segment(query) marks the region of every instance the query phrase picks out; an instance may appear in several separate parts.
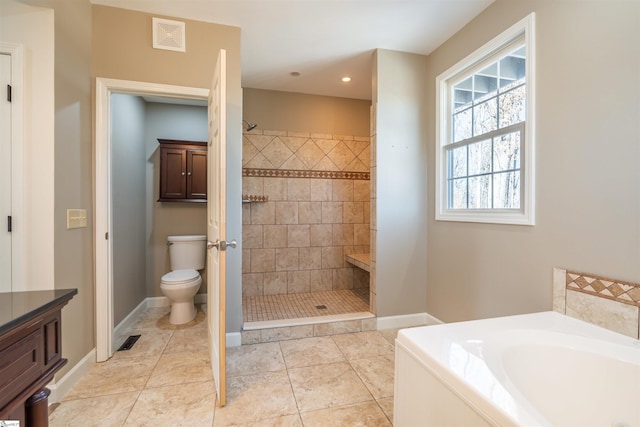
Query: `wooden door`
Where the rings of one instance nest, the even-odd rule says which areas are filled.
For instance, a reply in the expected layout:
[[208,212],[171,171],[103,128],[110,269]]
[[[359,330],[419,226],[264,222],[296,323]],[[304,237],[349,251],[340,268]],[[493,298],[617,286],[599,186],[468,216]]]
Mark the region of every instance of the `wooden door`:
[[219,52],[212,85],[210,89],[208,109],[209,113],[208,160],[207,170],[208,178],[207,227],[208,246],[207,255],[208,301],[208,322],[209,328],[211,364],[219,405],[223,407],[226,403],[226,252],[214,244],[226,240],[226,52],[223,48]]

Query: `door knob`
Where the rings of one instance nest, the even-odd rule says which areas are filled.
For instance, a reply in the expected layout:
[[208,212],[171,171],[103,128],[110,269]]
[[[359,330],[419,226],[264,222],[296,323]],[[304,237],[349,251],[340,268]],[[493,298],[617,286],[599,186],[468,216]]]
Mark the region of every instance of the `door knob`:
[[208,241],[207,244],[207,249],[210,249],[214,247],[221,251],[226,251],[228,247],[235,248],[237,247],[237,243],[236,240],[227,241],[225,240],[219,241],[221,240],[217,240],[214,242]]

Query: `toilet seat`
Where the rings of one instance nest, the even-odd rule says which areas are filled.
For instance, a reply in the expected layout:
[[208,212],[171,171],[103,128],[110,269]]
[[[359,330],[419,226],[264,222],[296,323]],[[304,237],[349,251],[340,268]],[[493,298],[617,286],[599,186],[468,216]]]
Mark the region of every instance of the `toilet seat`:
[[174,287],[187,286],[192,285],[201,279],[200,275],[197,270],[190,269],[192,270],[178,270],[172,271],[162,276],[161,280],[161,284],[162,284]]

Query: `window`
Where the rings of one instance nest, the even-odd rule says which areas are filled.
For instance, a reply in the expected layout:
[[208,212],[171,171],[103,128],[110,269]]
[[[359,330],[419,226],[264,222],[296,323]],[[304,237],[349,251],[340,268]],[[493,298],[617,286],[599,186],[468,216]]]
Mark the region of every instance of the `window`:
[[534,140],[533,136],[534,122],[534,82],[533,13],[437,78],[437,116],[436,182],[437,188],[436,219],[440,220],[534,225]]

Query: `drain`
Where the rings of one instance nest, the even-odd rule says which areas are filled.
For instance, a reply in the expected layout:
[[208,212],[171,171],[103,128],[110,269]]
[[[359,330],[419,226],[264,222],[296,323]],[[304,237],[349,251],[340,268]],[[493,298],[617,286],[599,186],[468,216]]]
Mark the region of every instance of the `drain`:
[[327,306],[325,305],[316,305],[315,308],[319,310],[326,310],[327,308]]
[[141,336],[142,335],[133,335],[128,337],[118,350],[118,351],[129,350],[130,350],[137,341]]

